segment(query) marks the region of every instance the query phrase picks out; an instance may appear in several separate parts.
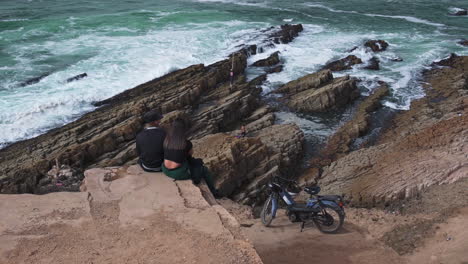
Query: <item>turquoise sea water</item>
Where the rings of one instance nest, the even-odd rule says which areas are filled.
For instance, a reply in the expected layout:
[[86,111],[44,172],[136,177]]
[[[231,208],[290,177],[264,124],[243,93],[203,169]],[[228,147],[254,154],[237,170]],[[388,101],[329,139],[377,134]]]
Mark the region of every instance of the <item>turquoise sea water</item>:
[[[424,95],[417,82],[418,74],[433,61],[444,57],[452,52],[468,55],[467,49],[457,44],[458,39],[468,38],[468,17],[454,17],[447,14],[455,8],[466,7],[467,1],[429,0],[410,1],[402,0],[351,0],[343,1],[333,0],[318,2],[307,1],[209,0],[130,0],[124,1],[102,0],[72,1],[68,0],[1,0],[0,5],[0,145],[35,136],[70,121],[93,109],[91,102],[104,99],[173,70],[197,63],[211,63],[224,58],[240,44],[258,42],[260,29],[287,23],[303,23],[305,30],[295,41],[287,45],[279,45],[264,54],[254,56],[249,60],[254,61],[280,49],[286,67],[283,72],[270,75],[264,87],[266,92],[273,87],[316,70],[329,60],[347,55],[346,51],[368,39],[383,39],[391,43],[388,51],[378,54],[382,70],[370,71],[357,68],[340,74],[350,74],[363,79],[364,93],[374,88],[378,79],[391,83],[393,94],[384,104],[395,109],[407,109],[411,100]],[[22,87],[20,83],[45,74],[49,74],[38,83]],[[77,82],[65,83],[66,79],[84,72],[90,76]],[[371,57],[361,48],[352,53],[366,60]],[[296,115],[284,114],[281,118],[295,120]],[[404,62],[392,62],[393,57],[402,57]],[[312,123],[302,122],[306,127]]]

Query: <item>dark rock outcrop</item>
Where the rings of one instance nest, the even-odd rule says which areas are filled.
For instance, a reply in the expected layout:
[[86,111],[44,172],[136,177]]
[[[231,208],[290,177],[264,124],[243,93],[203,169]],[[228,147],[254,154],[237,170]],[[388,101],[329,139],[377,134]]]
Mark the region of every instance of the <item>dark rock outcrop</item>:
[[323,67],[323,69],[329,69],[332,71],[341,71],[351,69],[353,65],[360,64],[362,64],[362,60],[354,55],[350,55],[346,57],[345,58],[330,62]]
[[262,67],[273,66],[279,63],[280,62],[279,55],[279,51],[277,51],[270,55],[268,58],[259,60],[253,63],[252,66],[258,67]]
[[464,16],[468,15],[468,10],[466,9],[458,9],[454,12],[450,13],[450,15],[455,16]]
[[[323,112],[329,109],[335,108],[343,106],[357,98],[360,95],[356,85],[356,79],[345,76],[343,77],[334,79],[329,83],[319,87],[300,91],[286,96],[287,104],[290,108],[300,112],[304,112],[308,113],[313,112]],[[311,81],[312,85],[320,82],[320,77],[329,78],[325,71],[316,79]],[[295,90],[300,90],[301,88]]]
[[374,57],[372,57],[368,62],[366,66],[364,67],[365,69],[374,70],[378,70],[380,69],[379,64],[380,62],[378,58]]
[[283,69],[283,65],[280,65],[273,67],[266,70],[267,73],[277,73],[282,71]]
[[41,75],[40,76],[29,79],[19,84],[19,86],[23,87],[26,86],[34,84],[39,82],[43,79],[51,74],[52,73],[45,73]]
[[365,42],[364,46],[369,48],[374,52],[378,52],[385,51],[389,45],[386,41],[382,40],[370,40],[366,42]]
[[292,172],[286,168],[292,168],[297,165],[301,158],[304,140],[304,136],[301,130],[295,125],[274,125],[248,134],[248,137],[238,138],[224,133],[208,135],[198,140],[194,140],[194,156],[203,158],[206,165],[215,176],[216,186],[223,194],[233,196],[235,200],[250,205],[263,198],[259,195],[264,189],[264,184],[274,176],[285,175]]
[[457,43],[463,46],[468,46],[468,40],[464,39],[466,40],[461,40]]
[[388,85],[382,82],[381,86],[376,89],[372,94],[364,99],[357,107],[353,116],[353,118],[342,126],[331,136],[326,145],[320,154],[320,158],[316,158],[310,163],[314,166],[318,166],[319,167],[327,165],[331,162],[349,153],[351,150],[350,146],[354,140],[366,134],[371,124],[371,113],[381,107],[381,101],[384,96],[388,95],[389,91]]
[[289,107],[297,111],[310,113],[311,112],[323,112],[329,109],[342,106],[350,102],[359,96],[359,92],[356,85],[356,80],[347,76],[334,79],[330,70],[324,70],[310,74],[288,83],[278,88],[275,92],[284,94],[284,99]]
[[281,26],[281,30],[273,33],[269,35],[269,37],[275,44],[279,44],[281,43],[285,44],[290,42],[296,37],[300,34],[298,33],[304,30],[302,24],[293,25],[287,24]]
[[73,77],[67,79],[66,81],[67,83],[79,80],[84,78],[88,76],[87,73],[84,73],[77,75]]
[[327,84],[333,80],[333,73],[329,70],[323,70],[321,71],[304,76],[296,80],[289,82],[275,90],[276,93],[282,93],[291,95],[296,94],[305,90],[316,88]]

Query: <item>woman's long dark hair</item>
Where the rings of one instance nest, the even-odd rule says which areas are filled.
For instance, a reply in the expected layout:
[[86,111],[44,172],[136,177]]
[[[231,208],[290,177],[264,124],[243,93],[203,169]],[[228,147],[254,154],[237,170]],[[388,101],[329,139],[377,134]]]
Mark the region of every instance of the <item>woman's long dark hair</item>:
[[164,148],[168,149],[179,150],[185,149],[186,145],[186,126],[184,120],[183,120],[179,118],[174,120],[170,128],[169,129],[164,141]]

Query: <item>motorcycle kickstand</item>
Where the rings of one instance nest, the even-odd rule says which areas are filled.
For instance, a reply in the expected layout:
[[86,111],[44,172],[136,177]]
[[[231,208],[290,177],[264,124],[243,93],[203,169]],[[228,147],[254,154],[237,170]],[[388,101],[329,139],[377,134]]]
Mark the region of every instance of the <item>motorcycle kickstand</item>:
[[305,221],[303,221],[301,225],[301,229],[300,232],[303,232],[303,230],[305,226]]

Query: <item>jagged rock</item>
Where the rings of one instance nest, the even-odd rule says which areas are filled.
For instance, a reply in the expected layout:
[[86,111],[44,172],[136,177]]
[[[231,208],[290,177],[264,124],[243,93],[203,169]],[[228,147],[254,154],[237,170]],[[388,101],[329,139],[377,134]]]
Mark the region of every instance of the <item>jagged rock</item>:
[[468,46],[468,40],[464,39],[466,40],[461,40],[457,43],[463,46]]
[[387,83],[382,83],[371,95],[367,97],[360,103],[355,112],[352,119],[339,128],[330,138],[327,143],[327,144],[321,152],[320,159],[314,161],[315,165],[324,166],[350,152],[350,146],[355,139],[366,134],[370,126],[370,114],[380,107],[381,107],[381,99],[389,93],[389,89]]
[[277,73],[282,71],[283,69],[283,65],[280,65],[276,66],[266,70],[266,72],[270,74],[273,73]]
[[66,81],[67,83],[79,80],[84,78],[88,76],[87,73],[84,73],[77,75],[73,77],[67,79]]
[[372,57],[367,64],[368,65],[364,67],[365,69],[374,70],[378,70],[380,69],[379,65],[379,61],[380,62],[378,58],[374,57]]
[[47,73],[45,73],[37,77],[32,78],[25,81],[18,85],[22,87],[34,84],[39,82],[43,79],[51,74],[51,72]]
[[398,57],[393,57],[389,59],[392,61],[397,62],[401,62],[404,60],[402,58]]
[[466,9],[457,9],[455,12],[451,13],[450,14],[450,15],[455,16],[464,16],[468,15],[468,10]]
[[295,125],[274,125],[264,129],[249,133],[247,137],[239,138],[223,133],[206,136],[198,140],[194,141],[194,156],[202,158],[214,176],[217,188],[225,195],[234,195],[233,197],[236,201],[240,201],[245,204],[251,204],[262,198],[258,194],[263,191],[264,185],[272,176],[280,175],[283,173],[292,173],[294,166],[298,164],[303,153],[304,136],[301,130]]
[[281,30],[274,33],[269,36],[273,41],[276,45],[281,43],[285,44],[291,42],[294,38],[298,36],[299,32],[303,31],[303,27],[302,24],[293,25],[287,24],[283,25],[281,25]]
[[449,67],[455,64],[456,61],[460,59],[460,56],[456,55],[455,53],[451,53],[449,57],[445,59],[439,60],[441,61],[434,62],[430,65],[435,66],[449,66]]
[[[264,106],[260,99],[261,88],[257,87],[265,80],[266,75],[262,75],[247,83],[244,73],[247,63],[247,55],[243,52],[235,52],[226,59],[210,65],[193,65],[184,69],[177,70],[105,100],[95,103],[99,108],[75,121],[35,138],[12,144],[0,151],[0,193],[42,192],[37,183],[49,184],[46,174],[50,170],[56,159],[62,164],[68,165],[82,175],[83,170],[90,167],[116,166],[135,163],[136,154],[134,140],[136,134],[142,127],[141,115],[151,109],[157,110],[166,116],[162,123],[167,124],[176,117],[183,117],[191,124],[190,139],[197,139],[210,134],[235,130],[258,109]],[[278,31],[273,28],[268,30],[268,37],[276,37],[284,41],[291,41],[303,27],[299,25],[285,25]],[[263,120],[249,120],[252,129],[257,130],[273,122],[274,118],[270,116],[258,116]],[[230,85],[230,71],[233,66],[234,84]],[[253,52],[253,45],[246,48]]]
[[[354,206],[385,206],[399,203],[403,199],[412,199],[431,186],[447,184],[456,185],[468,176],[468,165],[466,161],[468,134],[466,127],[468,127],[468,93],[461,87],[466,80],[465,70],[468,65],[468,57],[453,56],[436,64],[448,67],[436,67],[424,73],[425,81],[429,84],[424,86],[427,96],[412,102],[410,110],[401,112],[395,116],[389,129],[383,133],[377,145],[352,152],[324,168],[319,183],[324,193],[345,194],[346,199]],[[457,199],[457,193],[447,193],[446,199]]]
[[[83,186],[84,192],[68,193],[53,193],[45,195],[0,195],[0,208],[9,212],[0,214],[0,263],[119,263],[126,258],[136,263],[184,263],[191,259],[202,260],[203,263],[262,263],[254,248],[242,233],[238,221],[225,209],[216,203],[204,184],[196,186],[190,181],[174,181],[161,173],[146,173],[137,166],[130,167],[98,168],[87,170]],[[108,178],[112,173],[118,177]]]
[[252,66],[259,67],[263,67],[272,66],[277,64],[280,62],[279,55],[279,51],[277,51],[270,55],[268,58],[259,60],[253,63]]
[[332,71],[341,71],[351,69],[353,65],[360,64],[362,64],[362,60],[354,55],[350,55],[346,57],[345,58],[330,62],[323,67],[323,69],[329,69]]
[[289,107],[297,111],[304,112],[322,112],[332,108],[340,107],[350,102],[358,97],[359,95],[355,79],[348,76],[335,79],[330,83],[317,89],[311,89],[300,92],[289,97],[287,104]]
[[369,48],[374,52],[378,52],[385,51],[389,45],[386,41],[382,40],[368,40],[364,45],[364,46]]
[[296,80],[291,81],[286,84],[275,90],[276,93],[280,93],[295,94],[305,90],[317,88],[326,84],[333,80],[333,76],[331,70],[323,70],[318,72],[307,75]]

